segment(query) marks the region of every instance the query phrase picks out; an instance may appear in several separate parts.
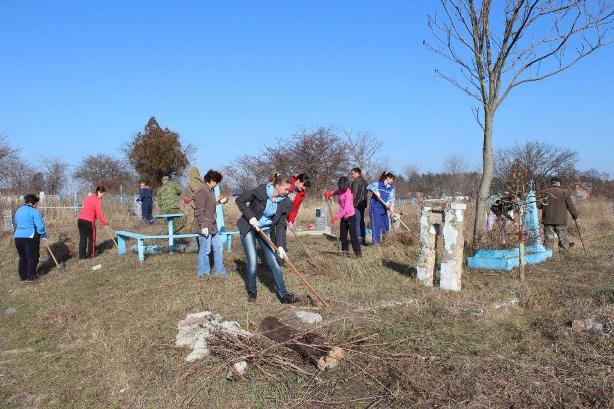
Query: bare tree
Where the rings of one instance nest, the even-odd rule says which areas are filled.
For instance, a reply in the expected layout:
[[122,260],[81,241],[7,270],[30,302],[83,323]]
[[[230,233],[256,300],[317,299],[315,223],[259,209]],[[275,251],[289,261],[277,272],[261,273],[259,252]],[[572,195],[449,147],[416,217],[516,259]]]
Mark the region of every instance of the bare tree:
[[11,169],[19,158],[18,155],[19,149],[15,147],[10,144],[6,135],[2,134],[0,137],[0,183],[6,187],[7,183],[8,184],[11,172]]
[[44,179],[45,191],[51,194],[58,194],[66,185],[68,181],[68,164],[59,158],[49,158],[44,160],[43,159],[44,169]]
[[19,157],[16,157],[11,160],[10,165],[3,183],[4,187],[9,191],[15,194],[37,193],[39,192],[30,192],[29,189],[31,180],[35,172],[31,166]]
[[468,171],[470,167],[470,164],[464,156],[454,154],[447,157],[444,163],[444,171],[452,175],[457,175]]
[[482,177],[476,201],[476,216],[474,226],[474,242],[479,241],[486,218],[486,201],[494,174],[494,158],[492,144],[493,125],[496,111],[512,90],[521,85],[542,80],[564,71],[605,45],[612,43],[610,35],[614,19],[614,0],[440,0],[443,19],[436,14],[428,16],[428,24],[436,40],[435,44],[425,43],[426,47],[450,61],[460,70],[460,78],[436,69],[435,73],[477,101],[478,107],[474,108],[474,116],[483,132],[483,152]]
[[444,163],[444,171],[450,175],[450,178],[448,186],[452,193],[459,192],[465,192],[465,179],[471,165],[464,156],[454,154],[447,157]]
[[301,130],[290,138],[277,140],[276,145],[264,146],[257,155],[245,155],[238,158],[230,165],[225,167],[224,172],[232,179],[235,190],[245,189],[269,180],[273,173],[277,172],[287,175],[302,173],[308,174],[312,183],[312,188],[318,191],[323,191],[330,185],[339,174],[347,174],[349,165],[347,153],[347,144],[339,137],[334,128],[326,128],[322,127],[314,130]]
[[44,176],[42,172],[35,172],[31,177],[29,182],[28,189],[29,192],[37,194],[40,192],[44,192],[45,190],[45,181]]
[[410,182],[417,176],[419,176],[420,171],[420,167],[417,165],[413,164],[409,164],[405,166],[403,173],[407,181]]
[[132,173],[129,165],[122,161],[107,155],[99,154],[97,155],[91,155],[83,159],[74,172],[73,177],[84,184],[87,189],[92,189],[98,185],[106,186],[107,190],[117,192],[123,184],[124,188],[135,183],[136,176]]
[[548,178],[554,175],[571,178],[575,178],[577,173],[575,168],[578,158],[578,154],[570,149],[559,147],[540,141],[529,141],[523,144],[516,143],[513,147],[496,150],[495,176],[503,182],[509,181],[515,164],[520,164],[526,171],[529,178],[535,181],[538,187],[543,188],[548,181]]
[[348,158],[351,166],[361,168],[363,174],[366,179],[370,179],[376,177],[376,168],[380,167],[382,159],[377,156],[381,153],[384,143],[369,132],[361,132],[354,135],[350,132],[345,131],[348,142]]

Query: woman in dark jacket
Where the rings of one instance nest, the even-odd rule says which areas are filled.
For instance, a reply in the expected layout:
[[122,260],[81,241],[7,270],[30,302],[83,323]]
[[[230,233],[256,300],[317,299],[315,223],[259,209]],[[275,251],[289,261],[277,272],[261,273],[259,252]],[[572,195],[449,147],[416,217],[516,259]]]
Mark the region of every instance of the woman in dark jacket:
[[[247,262],[247,269],[246,284],[249,302],[255,302],[257,296],[256,281],[257,262],[256,241],[259,241],[275,283],[277,294],[281,303],[288,304],[297,302],[294,295],[286,291],[282,270],[277,261],[275,252],[281,259],[285,258],[286,235],[288,214],[292,211],[292,203],[287,197],[290,187],[290,180],[275,173],[270,183],[260,185],[240,195],[240,196],[235,200],[243,216],[236,222],[240,232],[242,244],[245,251]],[[272,249],[261,236],[260,231],[269,236],[278,249]]]

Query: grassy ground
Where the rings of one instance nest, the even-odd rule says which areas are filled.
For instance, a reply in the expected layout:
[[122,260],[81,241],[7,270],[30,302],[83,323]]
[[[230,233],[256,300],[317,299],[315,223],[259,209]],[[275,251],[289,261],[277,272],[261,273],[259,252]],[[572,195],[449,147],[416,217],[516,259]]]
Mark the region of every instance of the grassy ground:
[[[367,247],[362,261],[337,256],[337,242],[321,237],[303,239],[324,270],[322,275],[304,259],[297,242],[290,236],[289,255],[332,305],[316,331],[349,350],[348,360],[333,372],[320,374],[310,365],[287,353],[300,371],[272,365],[249,369],[245,378],[233,382],[225,378],[233,358],[214,354],[194,364],[183,360],[189,351],[173,347],[177,322],[190,312],[212,310],[252,331],[263,316],[275,315],[290,325],[300,326],[292,314],[301,307],[280,305],[272,292],[268,273],[259,274],[259,297],[256,304],[247,303],[242,276],[245,266],[240,244],[234,243],[234,253],[226,255],[225,264],[232,273],[229,279],[196,278],[196,254],[152,255],[141,266],[133,255],[120,260],[110,245],[94,260],[83,264],[68,258],[65,270],[43,266],[49,272],[32,284],[20,284],[16,271],[16,255],[11,238],[5,235],[0,240],[0,407],[128,407],[147,408],[170,407],[482,407],[611,407],[614,403],[614,337],[610,334],[573,332],[568,324],[569,320],[590,317],[614,320],[614,221],[606,204],[583,204],[589,257],[577,248],[544,264],[528,269],[526,282],[518,282],[516,274],[466,270],[461,293],[451,293],[418,285],[413,276],[418,253],[415,235],[393,237],[381,247]],[[52,242],[58,242],[60,233],[71,239],[64,244],[74,253],[76,229],[51,223]],[[298,280],[286,269],[288,290],[308,295]],[[517,298],[519,303],[496,309],[495,303]],[[18,311],[10,316],[2,311],[10,305]],[[102,264],[102,270],[91,271],[93,264]]]

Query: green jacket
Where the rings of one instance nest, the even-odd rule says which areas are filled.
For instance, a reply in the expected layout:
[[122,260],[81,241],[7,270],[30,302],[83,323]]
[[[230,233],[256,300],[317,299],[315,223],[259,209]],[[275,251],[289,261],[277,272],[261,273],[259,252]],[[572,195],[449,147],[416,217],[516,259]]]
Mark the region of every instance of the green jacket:
[[165,214],[167,209],[180,209],[180,199],[183,195],[184,191],[183,187],[178,183],[173,181],[169,181],[160,187],[157,193],[157,197],[158,205],[161,211]]

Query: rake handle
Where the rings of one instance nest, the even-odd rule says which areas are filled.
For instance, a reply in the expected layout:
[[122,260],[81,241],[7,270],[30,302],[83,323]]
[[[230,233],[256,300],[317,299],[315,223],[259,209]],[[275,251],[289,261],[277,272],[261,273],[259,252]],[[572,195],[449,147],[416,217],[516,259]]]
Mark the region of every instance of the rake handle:
[[60,266],[51,249],[49,245],[48,244],[46,239],[43,239],[43,242],[52,258],[58,268],[60,268]]
[[105,226],[105,230],[106,230],[109,236],[113,242],[116,248],[117,249],[118,249],[118,245],[110,231],[108,227],[109,226]]
[[[326,308],[330,308],[328,304],[317,291],[309,282],[300,272],[289,259],[286,254],[285,260],[291,268],[291,269],[307,287],[318,299]],[[271,248],[274,251],[276,251],[276,246],[268,236],[260,229],[258,231],[259,233]]]
[[[410,228],[403,222],[400,215],[398,215],[400,223],[410,232],[411,232]],[[382,205],[384,205],[387,209],[387,204],[384,202],[382,198],[376,195],[375,195]],[[391,213],[396,214],[396,213],[390,210],[389,210]]]

